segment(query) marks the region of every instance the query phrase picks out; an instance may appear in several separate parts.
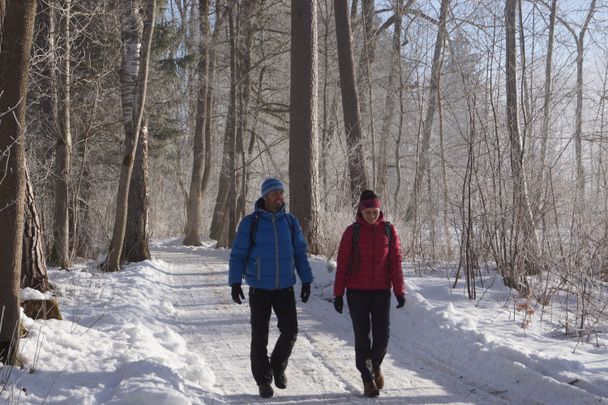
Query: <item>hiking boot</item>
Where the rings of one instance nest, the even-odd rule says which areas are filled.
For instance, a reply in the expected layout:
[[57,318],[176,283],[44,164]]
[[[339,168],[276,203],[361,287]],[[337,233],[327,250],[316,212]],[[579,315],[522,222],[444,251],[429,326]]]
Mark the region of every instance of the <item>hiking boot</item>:
[[380,368],[381,367],[376,367],[378,368],[374,368],[373,372],[374,376],[374,381],[376,385],[376,386],[379,390],[383,388],[384,386],[384,377]]
[[287,378],[284,371],[273,371],[274,381],[276,387],[280,389],[285,389],[287,386]]
[[375,397],[379,395],[379,391],[373,379],[369,381],[363,381],[364,391],[364,395],[367,397]]
[[260,397],[265,398],[269,398],[273,396],[274,392],[270,384],[262,384],[260,385],[259,386],[259,393]]

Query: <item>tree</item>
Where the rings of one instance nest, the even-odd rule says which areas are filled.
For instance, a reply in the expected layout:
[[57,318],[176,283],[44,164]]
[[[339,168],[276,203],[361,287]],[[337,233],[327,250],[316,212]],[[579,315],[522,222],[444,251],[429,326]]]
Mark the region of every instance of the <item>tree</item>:
[[[70,30],[71,8],[71,0],[65,0],[62,30],[63,44],[63,61],[62,84],[59,89],[62,94],[59,104],[58,125],[59,129],[56,133],[55,158],[55,191],[53,237],[53,245],[49,259],[51,263],[62,268],[68,268],[70,264],[69,219],[69,193],[72,146],[71,123],[71,60],[71,37]],[[53,31],[48,34],[54,35]]]
[[16,365],[19,351],[19,294],[22,252],[25,186],[25,148],[24,136],[26,104],[30,55],[36,6],[36,0],[5,0],[0,8],[0,12],[4,17],[1,27],[0,56],[0,88],[2,92],[0,99],[0,180],[0,228],[2,232],[0,236],[0,312],[2,320],[0,324],[0,362],[11,365]]
[[200,233],[201,223],[201,208],[203,188],[203,177],[205,165],[207,163],[206,154],[205,129],[206,125],[206,121],[210,119],[207,115],[207,92],[209,92],[208,77],[209,60],[208,62],[210,40],[209,42],[209,23],[208,18],[209,8],[209,4],[208,0],[199,0],[199,28],[200,36],[199,41],[198,86],[195,126],[193,144],[193,163],[190,188],[189,192],[187,205],[186,234],[183,243],[187,245],[197,246],[201,245]]
[[139,41],[140,22],[138,0],[120,2],[124,20],[122,29],[123,49],[121,72],[123,122],[125,133],[125,154],[122,162],[117,195],[116,212],[112,238],[106,261],[103,266],[104,271],[119,271],[127,219],[129,189],[138,140],[145,104],[150,49],[155,19],[155,8],[156,0],[146,0],[146,21],[144,28],[143,40]]
[[524,169],[523,149],[521,143],[519,129],[517,99],[517,84],[516,41],[515,41],[517,0],[507,0],[505,6],[506,50],[506,69],[507,127],[510,145],[511,169],[513,184],[513,217],[511,235],[515,243],[516,248],[511,252],[510,265],[505,269],[503,274],[506,284],[525,294],[528,288],[525,275],[532,272],[535,265],[537,247],[537,243],[534,232],[534,224],[530,209],[525,180]]
[[321,248],[319,221],[319,200],[317,98],[318,89],[317,68],[317,0],[291,0],[291,62],[289,162],[290,198],[290,211],[299,218],[311,252],[318,253]]
[[235,178],[236,162],[236,101],[237,97],[236,56],[237,39],[235,33],[235,25],[233,11],[235,2],[231,2],[228,8],[228,32],[230,48],[230,91],[224,136],[222,158],[218,193],[216,199],[213,218],[210,233],[210,237],[217,240],[217,247],[229,247],[236,230],[236,182]]
[[141,127],[129,190],[127,220],[121,262],[138,262],[152,258],[149,250],[148,229],[148,220],[149,202],[147,178],[148,176],[148,129],[147,122],[144,122]]
[[583,99],[583,81],[584,47],[585,36],[592,18],[596,10],[596,0],[592,0],[589,7],[585,20],[578,35],[574,30],[566,21],[560,18],[560,20],[572,35],[576,43],[576,64],[577,68],[576,72],[576,98],[575,121],[575,127],[574,138],[576,161],[576,182],[577,200],[584,202],[585,198],[585,176],[583,163],[582,150]]
[[345,129],[348,148],[348,154],[347,158],[350,177],[350,188],[353,205],[358,199],[360,191],[368,188],[368,182],[363,151],[363,136],[361,130],[361,123],[357,87],[355,80],[352,51],[350,22],[347,7],[347,1],[334,1],[334,6],[340,77],[340,82]]
[[423,179],[429,170],[429,158],[430,140],[434,122],[435,111],[437,103],[439,85],[441,74],[443,44],[446,39],[446,21],[449,8],[449,0],[442,0],[441,3],[440,13],[431,70],[431,81],[429,91],[427,110],[423,126],[422,137],[418,151],[416,171],[412,191],[412,195],[408,203],[405,216],[405,221],[410,221],[416,217],[418,201]]

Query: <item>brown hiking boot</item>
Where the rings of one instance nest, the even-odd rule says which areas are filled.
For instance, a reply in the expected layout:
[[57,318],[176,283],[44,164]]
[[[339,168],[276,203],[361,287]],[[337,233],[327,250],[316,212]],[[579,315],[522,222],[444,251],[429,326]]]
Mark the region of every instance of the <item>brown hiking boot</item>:
[[364,391],[364,395],[368,397],[375,397],[379,395],[379,391],[373,379],[369,381],[363,381]]
[[374,381],[378,390],[383,389],[384,385],[384,377],[380,367],[378,367],[373,370],[374,375]]

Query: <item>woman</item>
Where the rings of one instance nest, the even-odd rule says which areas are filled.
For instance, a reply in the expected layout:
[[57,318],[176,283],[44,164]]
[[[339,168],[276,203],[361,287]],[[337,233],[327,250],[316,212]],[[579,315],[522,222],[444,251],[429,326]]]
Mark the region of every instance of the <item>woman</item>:
[[345,288],[350,315],[352,320],[355,338],[356,367],[360,371],[364,388],[364,395],[370,397],[378,396],[384,385],[384,379],[381,369],[381,364],[386,353],[388,344],[391,294],[390,289],[392,288],[398,302],[397,309],[405,305],[405,293],[399,239],[393,226],[384,220],[380,200],[370,189],[361,193],[356,222],[347,227],[342,236],[338,253],[336,274],[334,286],[334,307],[338,313],[342,313]]

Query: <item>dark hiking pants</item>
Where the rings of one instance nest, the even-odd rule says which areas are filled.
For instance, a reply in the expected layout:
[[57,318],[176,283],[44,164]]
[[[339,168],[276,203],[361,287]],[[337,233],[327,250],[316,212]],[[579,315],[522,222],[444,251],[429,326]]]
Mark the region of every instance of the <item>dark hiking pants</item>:
[[[270,384],[272,380],[272,371],[281,372],[285,370],[297,337],[298,329],[295,297],[293,288],[274,290],[268,290],[256,288],[249,288],[249,301],[251,313],[251,341],[250,356],[252,373],[257,384]],[[278,320],[277,324],[280,334],[269,360],[267,350],[271,310],[273,310]]]
[[[372,369],[380,366],[386,353],[389,339],[390,307],[391,299],[390,290],[348,290],[346,295],[350,314],[353,325],[355,340],[356,368],[360,371],[363,381],[369,381],[373,379]],[[371,341],[370,338],[370,328],[371,330]]]

